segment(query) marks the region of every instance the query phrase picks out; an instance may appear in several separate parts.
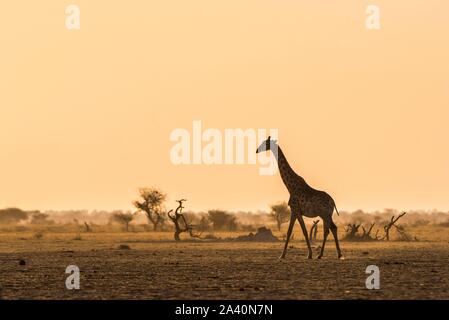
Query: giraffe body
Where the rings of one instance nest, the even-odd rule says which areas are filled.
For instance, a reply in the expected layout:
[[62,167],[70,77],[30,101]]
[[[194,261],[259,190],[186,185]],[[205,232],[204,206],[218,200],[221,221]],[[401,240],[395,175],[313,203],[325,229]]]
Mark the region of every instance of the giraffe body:
[[283,252],[280,258],[284,258],[286,254],[289,240],[292,232],[295,221],[298,220],[304,235],[308,249],[308,258],[312,258],[312,251],[306,227],[302,216],[311,218],[316,217],[321,217],[323,221],[323,242],[318,258],[322,257],[329,230],[331,231],[335,240],[338,258],[343,258],[340,250],[337,232],[337,227],[332,219],[333,212],[336,207],[335,203],[331,196],[323,191],[317,190],[308,185],[302,177],[295,173],[289,164],[284,154],[276,142],[269,137],[259,147],[256,152],[259,152],[271,150],[274,154],[277,161],[281,177],[290,195],[288,203],[291,209],[291,216],[285,244]]

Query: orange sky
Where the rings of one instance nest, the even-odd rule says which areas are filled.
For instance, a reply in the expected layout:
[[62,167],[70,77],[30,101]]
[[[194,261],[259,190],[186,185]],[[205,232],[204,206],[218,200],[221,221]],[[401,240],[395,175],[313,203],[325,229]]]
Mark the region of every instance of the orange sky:
[[[188,209],[265,209],[269,203],[289,198],[279,176],[260,176],[256,165],[173,165],[170,161],[170,132],[178,127],[191,130],[192,120],[201,120],[205,128],[279,129],[280,144],[294,169],[314,187],[328,191],[335,198],[339,210],[397,208],[449,209],[449,147],[449,1],[375,1],[381,10],[381,30],[368,32],[365,27],[365,8],[371,1],[179,0],[155,1],[19,1],[5,2],[0,13],[0,38],[2,42],[0,57],[0,207],[18,206],[27,209],[129,209],[139,186],[158,186],[169,194],[169,204],[175,206],[174,199],[186,197]],[[65,6],[71,3],[79,5],[81,12],[81,30],[65,29]]]

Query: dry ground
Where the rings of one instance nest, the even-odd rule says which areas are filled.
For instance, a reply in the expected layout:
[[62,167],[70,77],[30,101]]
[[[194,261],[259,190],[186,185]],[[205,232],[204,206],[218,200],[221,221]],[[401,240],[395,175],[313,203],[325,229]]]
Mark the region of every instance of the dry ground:
[[[449,299],[449,244],[446,230],[437,230],[432,234],[440,234],[437,241],[374,243],[341,243],[346,260],[337,260],[333,238],[328,243],[323,260],[306,260],[305,242],[294,240],[285,260],[281,262],[277,259],[282,249],[283,243],[173,242],[170,233],[82,233],[80,241],[76,234],[62,233],[45,234],[41,239],[35,239],[32,233],[18,232],[0,233],[0,276],[1,298],[7,299],[262,299]],[[381,290],[367,290],[365,286],[365,267],[372,264],[379,266],[381,274]],[[81,273],[81,289],[69,291],[65,287],[65,268],[72,264],[79,266]],[[118,249],[120,244],[128,244],[130,250]],[[19,260],[24,260],[27,264],[19,265]]]

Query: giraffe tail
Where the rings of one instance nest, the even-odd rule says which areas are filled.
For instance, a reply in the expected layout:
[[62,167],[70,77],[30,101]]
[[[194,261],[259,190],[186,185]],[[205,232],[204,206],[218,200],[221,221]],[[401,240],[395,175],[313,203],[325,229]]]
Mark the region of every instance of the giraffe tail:
[[339,216],[339,213],[335,203],[334,202],[334,207],[338,216]]

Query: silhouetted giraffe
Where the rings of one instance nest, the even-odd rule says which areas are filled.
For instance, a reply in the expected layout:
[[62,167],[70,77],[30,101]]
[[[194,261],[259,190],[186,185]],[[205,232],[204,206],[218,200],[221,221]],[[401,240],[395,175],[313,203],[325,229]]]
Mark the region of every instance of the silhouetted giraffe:
[[283,252],[279,259],[284,258],[286,254],[289,240],[292,232],[295,220],[297,219],[303,232],[308,248],[308,259],[312,259],[312,250],[310,244],[306,227],[302,216],[311,217],[321,217],[323,221],[323,242],[318,259],[323,256],[326,240],[330,229],[335,240],[338,258],[342,258],[342,254],[340,249],[337,232],[337,227],[333,221],[332,216],[334,207],[338,215],[338,211],[332,197],[325,192],[317,190],[309,186],[302,177],[296,174],[289,164],[284,154],[281,149],[277,144],[276,140],[271,140],[271,136],[262,143],[256,151],[256,153],[271,150],[277,160],[281,177],[290,194],[290,198],[288,202],[291,209],[291,214],[289,226]]

